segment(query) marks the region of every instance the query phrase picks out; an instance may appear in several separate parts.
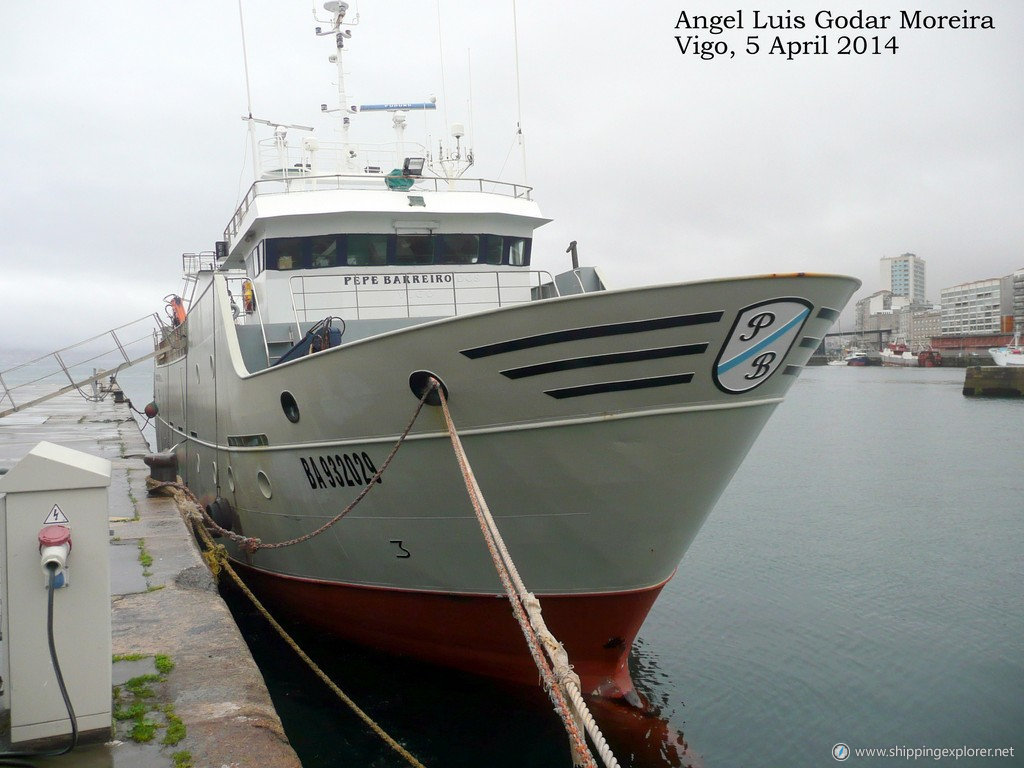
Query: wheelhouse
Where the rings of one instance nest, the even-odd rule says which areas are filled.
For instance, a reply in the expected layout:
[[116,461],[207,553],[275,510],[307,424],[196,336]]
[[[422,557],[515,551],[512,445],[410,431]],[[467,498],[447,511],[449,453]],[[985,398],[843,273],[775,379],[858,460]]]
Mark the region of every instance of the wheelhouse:
[[246,258],[246,273],[254,278],[265,270],[284,271],[341,267],[382,267],[387,266],[410,267],[440,265],[500,265],[521,267],[530,265],[532,239],[528,237],[483,233],[433,234],[429,233],[348,233],[298,237],[271,238],[259,243]]

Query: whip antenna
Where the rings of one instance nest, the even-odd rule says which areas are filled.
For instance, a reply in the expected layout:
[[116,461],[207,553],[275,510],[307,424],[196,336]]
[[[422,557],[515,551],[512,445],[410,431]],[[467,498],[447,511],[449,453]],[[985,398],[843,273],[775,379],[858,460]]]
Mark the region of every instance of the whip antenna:
[[440,4],[438,0],[435,4],[438,26],[439,64],[440,62],[441,78],[443,126],[446,131],[448,127],[447,102],[446,83],[444,61],[444,57],[442,37],[442,30]]
[[517,112],[517,134],[518,140],[521,150],[521,155],[523,167],[523,178],[524,182],[528,182],[526,158],[526,151],[522,129],[522,115],[518,37],[516,4],[515,0],[512,0],[514,45]]
[[470,49],[467,49],[467,72],[469,95],[468,103],[469,123],[469,136],[471,141],[475,137],[473,113],[473,93],[472,78],[471,55]]
[[247,111],[248,130],[251,147],[253,167],[253,179],[258,178],[259,172],[257,154],[257,146],[253,118],[250,80],[242,4],[242,0],[238,0],[238,6],[241,35],[246,91]]

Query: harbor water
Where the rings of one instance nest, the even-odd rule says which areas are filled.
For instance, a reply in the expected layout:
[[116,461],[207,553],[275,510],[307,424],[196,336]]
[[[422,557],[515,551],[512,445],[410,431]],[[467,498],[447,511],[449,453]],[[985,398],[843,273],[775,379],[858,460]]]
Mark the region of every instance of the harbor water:
[[[1013,757],[960,758],[917,752],[932,765],[1024,766],[1024,401],[964,398],[962,369],[822,368],[807,368],[768,425],[647,619],[632,657],[636,685],[661,714],[647,720],[604,708],[595,711],[623,766],[818,766],[834,764],[833,745],[891,750],[904,763],[917,750],[1013,748]],[[348,693],[428,766],[569,766],[567,740],[544,695],[384,657],[294,628],[313,655]],[[404,765],[306,672],[252,611],[237,602],[239,621],[262,667],[281,716],[305,767]],[[885,765],[890,759],[853,756],[850,763]]]
[[[658,715],[642,718],[625,709],[601,707],[594,711],[623,766],[818,766],[834,764],[833,747],[890,750],[891,758],[851,756],[851,764],[881,765],[922,760],[939,765],[1024,766],[1024,411],[1024,401],[963,397],[963,369],[819,368],[806,369],[769,423],[648,617],[631,657],[635,681]],[[427,766],[570,766],[567,739],[542,691],[512,687],[375,653],[289,626],[305,649],[359,705]],[[240,595],[226,595],[261,668],[291,741],[306,768],[405,765],[313,676]],[[123,372],[118,380],[139,409],[150,399],[150,363]],[[956,759],[933,750],[1011,749],[1013,756]]]

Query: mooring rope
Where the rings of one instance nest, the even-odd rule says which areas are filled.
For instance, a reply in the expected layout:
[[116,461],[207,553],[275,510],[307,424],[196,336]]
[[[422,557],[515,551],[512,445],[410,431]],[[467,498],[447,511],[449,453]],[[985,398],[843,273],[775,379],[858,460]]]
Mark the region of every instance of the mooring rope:
[[310,658],[287,632],[274,618],[248,587],[230,564],[225,547],[214,542],[201,517],[185,512],[186,516],[195,532],[203,541],[207,548],[204,557],[215,576],[222,572],[226,572],[280,636],[309,667],[330,689],[345,704],[376,734],[411,765],[417,768],[426,768],[415,757],[392,737],[363,710]]
[[427,398],[432,390],[428,387],[421,397],[412,417],[383,463],[356,497],[341,512],[317,529],[301,536],[280,542],[266,543],[259,538],[243,536],[226,529],[215,522],[192,491],[184,483],[174,482],[152,483],[151,489],[167,488],[180,491],[198,508],[207,527],[220,535],[228,538],[233,541],[249,554],[253,554],[261,549],[271,549],[287,547],[307,541],[326,531],[351,512],[369,493],[372,488],[377,484],[396,456],[398,451],[405,441],[423,408]]
[[546,690],[565,726],[570,742],[574,765],[580,768],[598,768],[581,730],[590,736],[606,768],[618,768],[619,764],[584,701],[578,676],[573,671],[564,648],[551,633],[543,620],[539,600],[527,590],[507,549],[472,470],[450,413],[444,390],[435,378],[424,391],[411,419],[380,468],[353,501],[340,513],[316,530],[289,540],[268,544],[257,538],[243,536],[228,530],[216,523],[192,491],[182,482],[147,482],[150,490],[169,490],[194,529],[207,546],[204,558],[215,576],[225,570],[275,630],[328,686],[345,703],[377,734],[414,766],[422,765],[357,706],[303,651],[269,613],[233,569],[223,546],[212,542],[211,530],[233,541],[251,555],[259,550],[286,547],[307,541],[324,532],[343,518],[362,501],[388,468],[413,427],[428,397],[435,390],[438,394],[452,446],[490,554]]
[[[443,388],[434,380],[452,444],[468,493],[496,569],[549,695],[568,733],[573,753],[574,764],[578,766],[597,766],[580,729],[580,724],[591,737],[606,768],[618,768],[618,763],[587,707],[580,690],[579,678],[572,670],[564,648],[547,628],[542,617],[539,600],[527,590],[506,547],[470,465],[450,412]],[[571,703],[571,709],[565,700],[566,693]]]
[[149,491],[164,490],[170,492],[192,529],[202,540],[207,548],[203,554],[204,560],[216,578],[222,572],[226,572],[280,636],[325,684],[375,733],[411,765],[420,768],[426,767],[388,734],[329,678],[274,618],[247,586],[231,565],[225,548],[213,541],[210,529],[236,542],[246,551],[252,553],[264,548],[279,548],[307,541],[328,529],[350,512],[369,492],[389,466],[414,425],[431,390],[428,388],[423,394],[410,421],[380,468],[357,496],[343,511],[316,530],[291,540],[269,544],[264,543],[258,538],[245,537],[225,529],[215,522],[195,495],[183,482],[161,482],[146,480]]

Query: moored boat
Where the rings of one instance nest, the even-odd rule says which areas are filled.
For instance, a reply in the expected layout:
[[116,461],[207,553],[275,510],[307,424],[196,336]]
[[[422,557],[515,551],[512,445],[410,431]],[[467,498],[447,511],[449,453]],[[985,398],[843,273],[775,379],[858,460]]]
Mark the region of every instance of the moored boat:
[[989,353],[992,357],[996,365],[1013,367],[1024,366],[1024,346],[1021,345],[1020,338],[1020,331],[1018,328],[1015,332],[1011,342],[1007,345],[1002,347],[990,348]]
[[861,350],[851,350],[844,359],[844,362],[846,366],[861,367],[868,366],[870,363],[870,359],[867,353]]
[[906,342],[898,339],[886,345],[881,349],[879,354],[882,365],[890,366],[909,367],[917,367],[919,363],[919,359],[918,355],[910,350]]
[[[532,266],[533,231],[546,222],[528,186],[465,177],[472,158],[462,147],[435,152],[403,140],[407,112],[433,110],[432,102],[351,107],[338,84],[344,127],[339,145],[307,137],[294,146],[284,125],[262,147],[268,160],[212,253],[187,256],[188,313],[162,338],[155,376],[158,446],[175,454],[182,478],[225,528],[269,543],[305,536],[342,511],[367,485],[373,488],[354,511],[325,532],[296,545],[247,553],[225,538],[229,553],[267,604],[311,626],[389,651],[525,683],[537,675],[495,576],[437,408],[422,411],[387,471],[376,477],[431,381],[440,382],[481,486],[525,583],[540,598],[548,625],[565,645],[586,691],[633,697],[626,657],[644,618],[756,437],[858,285],[854,278],[802,272],[608,290],[596,268],[576,266],[556,276]],[[348,140],[348,128],[362,112],[388,112],[397,135],[393,145],[367,147]],[[331,0],[339,80],[348,32],[345,3]]]

